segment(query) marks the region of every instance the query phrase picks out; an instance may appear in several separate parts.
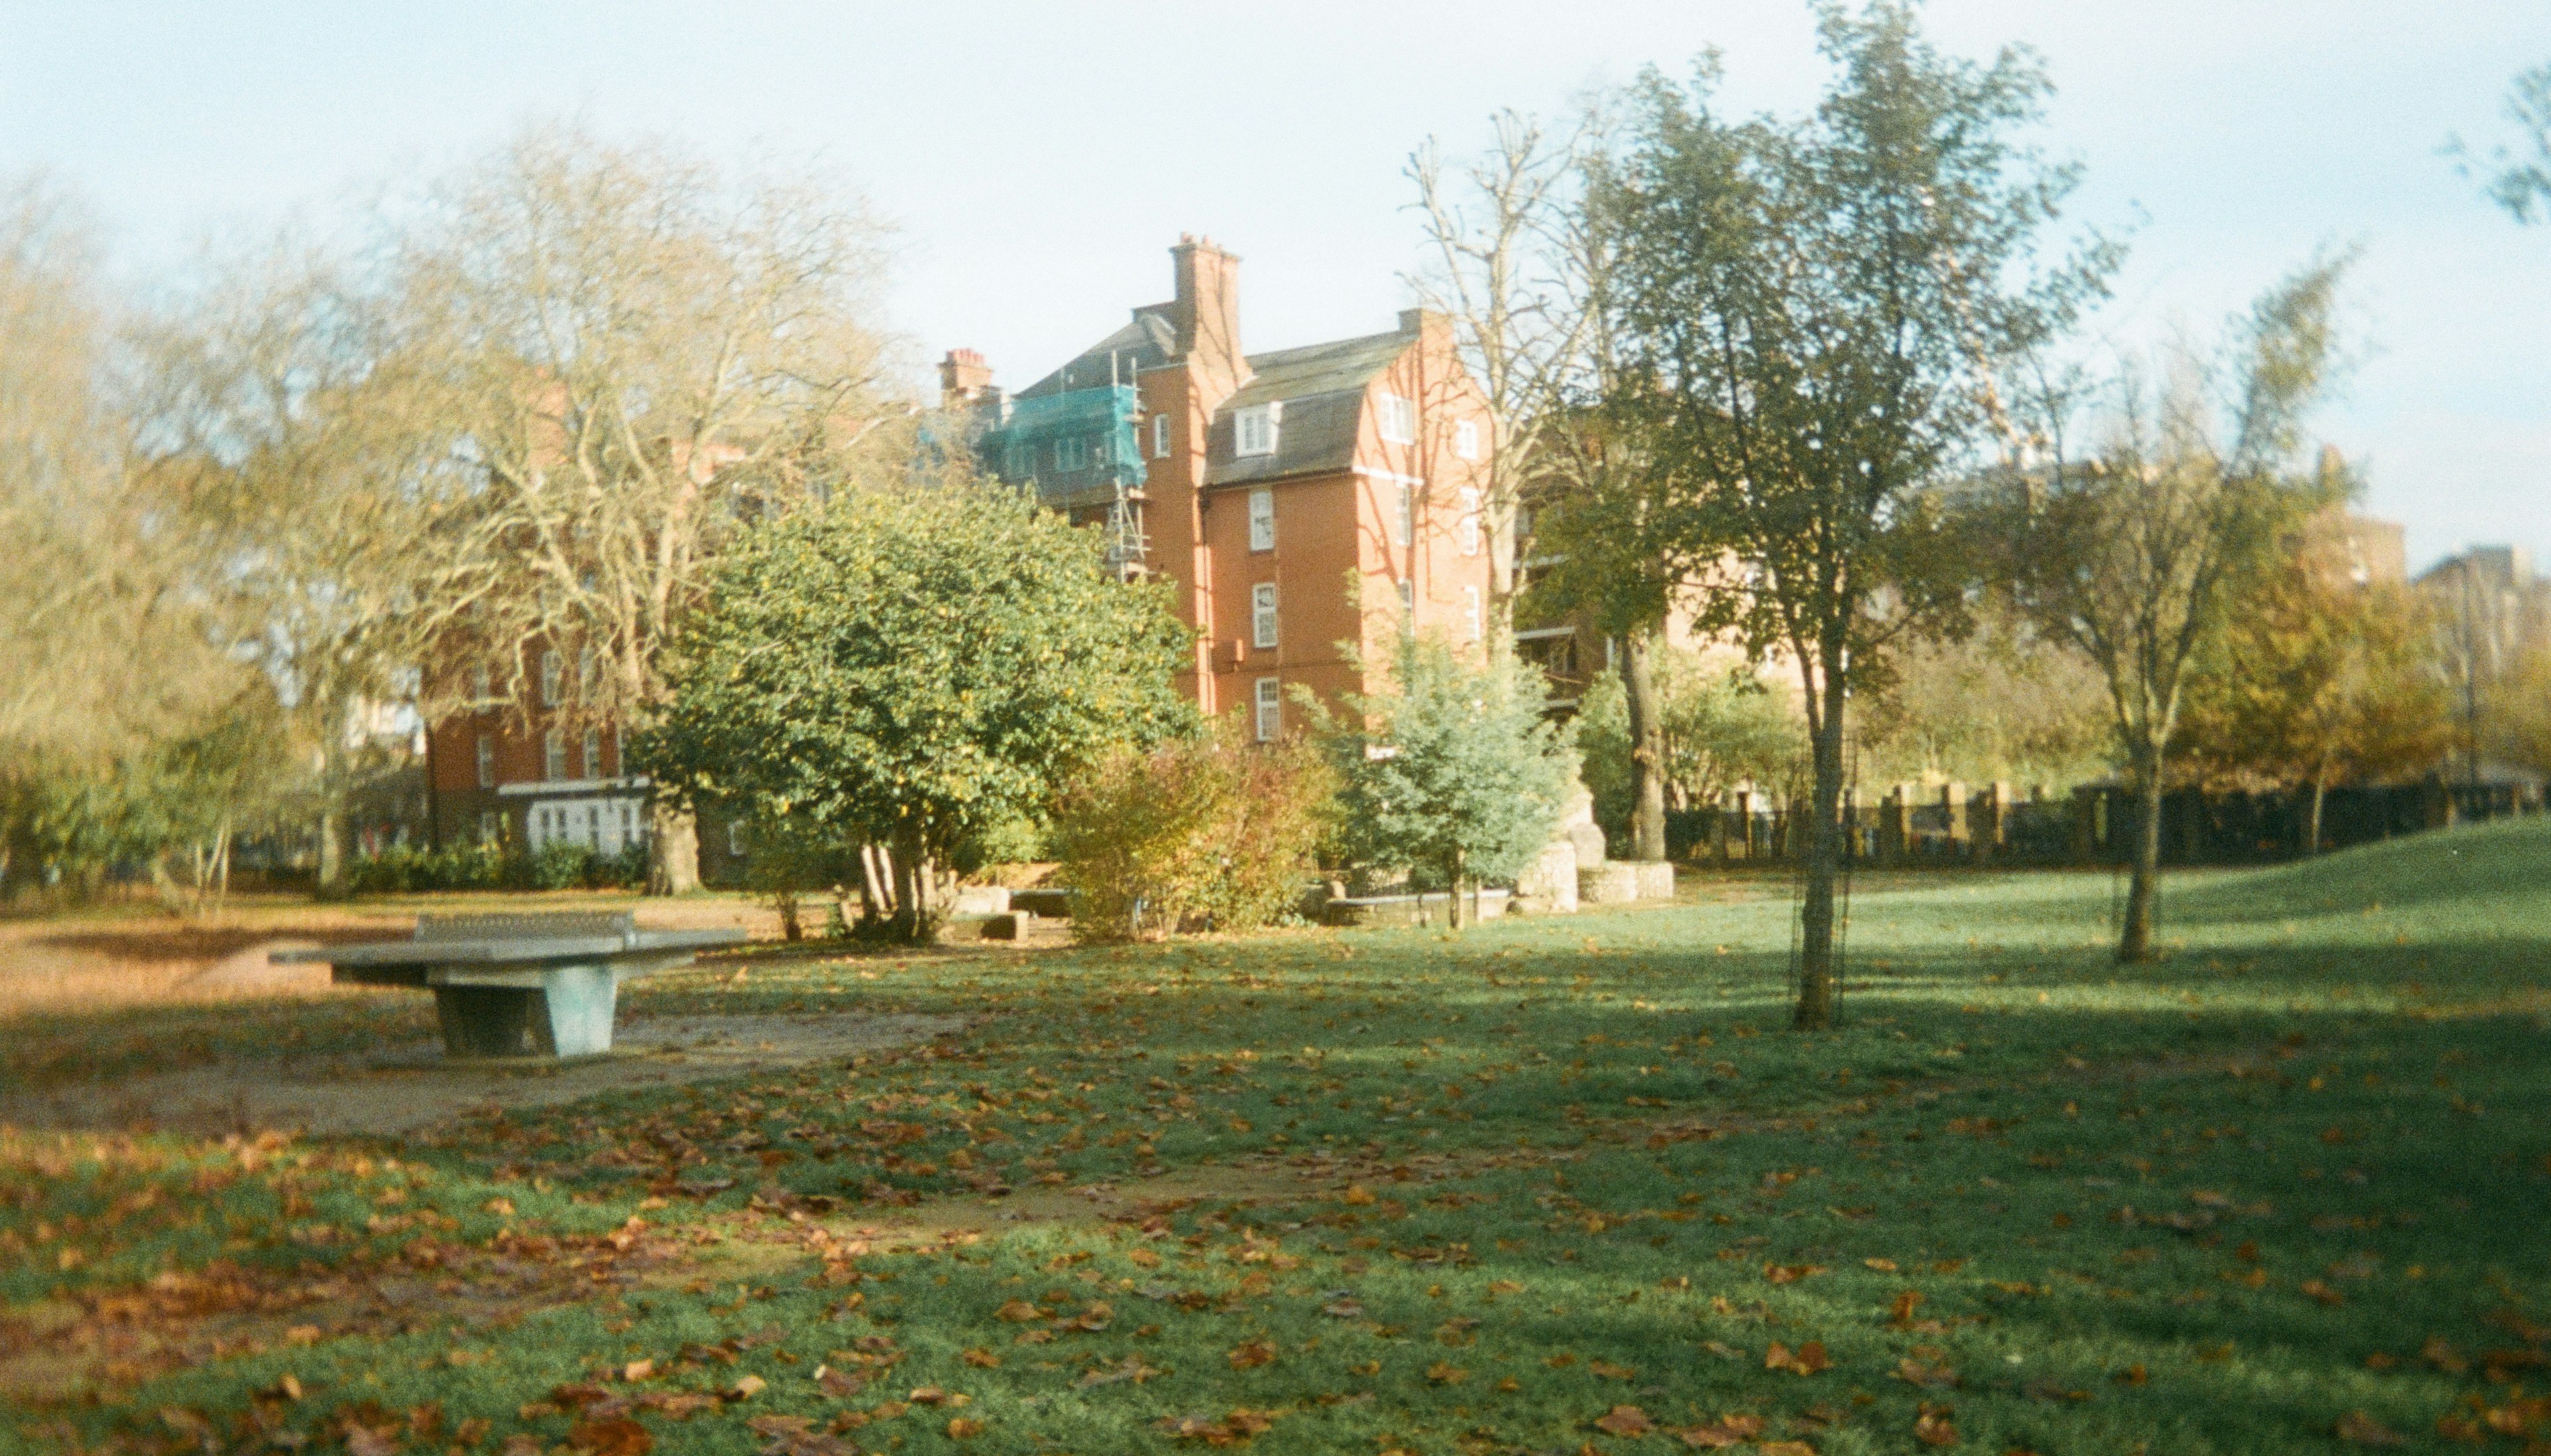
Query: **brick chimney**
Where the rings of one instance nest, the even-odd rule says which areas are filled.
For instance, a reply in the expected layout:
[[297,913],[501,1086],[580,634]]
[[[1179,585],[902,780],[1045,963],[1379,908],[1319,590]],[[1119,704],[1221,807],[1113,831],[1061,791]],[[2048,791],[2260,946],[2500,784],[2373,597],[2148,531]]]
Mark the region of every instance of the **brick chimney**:
[[977,401],[992,378],[992,370],[981,354],[969,349],[950,350],[940,364],[943,408],[953,408]]
[[1237,293],[1238,257],[1219,248],[1208,238],[1185,235],[1173,249],[1175,293],[1171,312],[1176,350],[1206,376],[1219,382],[1221,393],[1237,388],[1250,374],[1240,345]]

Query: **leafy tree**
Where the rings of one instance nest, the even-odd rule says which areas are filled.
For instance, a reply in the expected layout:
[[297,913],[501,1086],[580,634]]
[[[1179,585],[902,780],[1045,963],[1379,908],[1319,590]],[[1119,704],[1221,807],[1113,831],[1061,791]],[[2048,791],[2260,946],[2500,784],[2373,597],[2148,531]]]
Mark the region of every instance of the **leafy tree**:
[[1543,719],[1540,675],[1509,654],[1470,662],[1437,637],[1403,636],[1394,649],[1388,691],[1349,696],[1350,716],[1326,723],[1326,735],[1341,782],[1339,813],[1342,844],[1356,863],[1438,875],[1450,892],[1453,927],[1463,926],[1463,893],[1484,882],[1512,881],[1550,841],[1575,763],[1557,728]]
[[1702,629],[1732,631],[1757,658],[1783,657],[1800,676],[1812,768],[1795,1025],[1812,1030],[1830,1021],[1846,722],[1854,686],[1882,680],[1888,651],[1925,629],[1955,625],[1975,573],[1973,554],[1947,528],[1940,487],[1966,472],[1975,443],[1997,418],[1996,370],[2066,329],[2114,261],[2104,243],[2045,266],[2036,253],[2076,174],[2037,156],[2020,134],[2039,119],[2049,84],[2032,57],[2014,48],[1982,65],[1942,54],[1926,41],[1910,4],[1875,3],[1857,16],[1832,3],[1819,8],[1819,42],[1837,74],[1810,118],[1732,121],[1713,110],[1714,61],[1685,89],[1652,73],[1639,86],[1624,148],[1608,159],[1589,206],[1618,242],[1613,299],[1630,344],[1609,408],[1645,417],[1658,465],[1645,521],[1680,587],[1698,593]]
[[674,660],[663,721],[633,738],[634,759],[681,792],[717,797],[817,833],[893,847],[899,929],[915,937],[927,931],[933,871],[971,836],[1043,809],[1084,769],[1121,745],[1145,746],[1188,729],[1193,716],[1171,684],[1186,637],[1158,587],[1115,579],[1095,539],[1015,491],[970,487],[851,490],[744,533],[718,568],[684,653]]
[[830,897],[835,905],[862,874],[856,849],[838,837],[789,819],[765,818],[750,823],[745,830],[749,847],[744,878],[746,887],[777,912],[784,941],[797,942],[803,938],[802,903],[810,894]]
[[1197,923],[1218,930],[1252,930],[1280,918],[1296,903],[1328,824],[1336,784],[1327,764],[1304,744],[1245,745],[1228,723],[1218,735],[1173,739],[1147,752],[1126,748],[1104,758],[1066,791],[1052,818],[1051,841],[1066,881],[1076,892],[1072,929],[1078,939],[1100,941],[1169,934]]
[[2551,777],[2551,644],[2535,643],[2523,651],[2492,686],[2490,752],[2502,761],[2538,775]]
[[2129,963],[2150,959],[2159,862],[2161,805],[2193,666],[2287,539],[2336,492],[2336,482],[2291,469],[2305,415],[2329,380],[2336,350],[2334,308],[2345,258],[2319,260],[2270,290],[2236,324],[2219,361],[2183,350],[2168,360],[2158,391],[2129,370],[2095,420],[2100,444],[2081,460],[2070,455],[2071,412],[2085,403],[2078,395],[2050,394],[2044,410],[2045,465],[2014,474],[2008,575],[2016,602],[2042,632],[2073,644],[2098,669],[2108,695],[2117,749],[2139,801],[2136,846],[2118,956]]
[[1911,643],[1891,663],[1890,680],[1866,703],[1861,730],[1861,775],[1865,781],[1955,780],[1973,783],[1998,780],[2058,783],[2095,779],[2110,771],[2112,747],[2104,686],[2092,666],[2065,642],[2050,640],[1998,603],[1989,603],[1977,612],[1974,633],[1962,639]]
[[2310,556],[2264,574],[2257,588],[2246,593],[2191,669],[2185,729],[2187,762],[2197,775],[2219,783],[2246,788],[2302,789],[2308,796],[2301,852],[2318,853],[2324,794],[2335,783],[2423,773],[2451,750],[2455,725],[2446,684],[2433,669],[2434,623],[2417,598],[2394,585],[2351,583]]
[[[2520,72],[2513,80],[2503,108],[2507,120],[2516,128],[2517,140],[2512,146],[2501,145],[2492,150],[2485,185],[2488,196],[2523,225],[2551,221],[2551,61]],[[2463,157],[2466,170],[2471,166],[2468,149],[2458,140],[2449,145],[2448,153]]]
[[[1795,707],[1743,666],[1715,668],[1689,650],[1661,645],[1656,652],[1658,777],[1666,799],[1677,807],[1714,803],[1740,784],[1751,783],[1790,795],[1804,780],[1803,736]],[[1575,725],[1584,780],[1595,801],[1597,819],[1609,830],[1633,819],[1642,787],[1631,757],[1633,734],[1624,681],[1609,678],[1588,689]]]

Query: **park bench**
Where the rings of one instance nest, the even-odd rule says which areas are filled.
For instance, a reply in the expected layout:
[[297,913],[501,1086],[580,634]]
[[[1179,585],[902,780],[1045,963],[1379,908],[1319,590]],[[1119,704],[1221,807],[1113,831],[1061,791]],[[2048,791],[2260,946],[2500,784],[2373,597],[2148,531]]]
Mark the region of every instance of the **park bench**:
[[334,984],[422,988],[433,991],[447,1058],[558,1058],[599,1055],[611,1049],[618,987],[621,980],[685,967],[700,950],[743,941],[741,929],[682,931],[641,930],[629,912],[567,912],[420,915],[411,941],[276,953],[275,962],[327,963]]

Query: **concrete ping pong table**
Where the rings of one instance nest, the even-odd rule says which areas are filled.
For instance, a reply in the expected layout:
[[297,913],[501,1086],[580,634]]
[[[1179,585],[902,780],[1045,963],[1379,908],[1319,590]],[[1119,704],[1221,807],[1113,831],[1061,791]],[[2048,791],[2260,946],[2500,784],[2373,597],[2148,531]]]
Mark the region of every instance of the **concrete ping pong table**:
[[573,911],[515,914],[420,915],[411,941],[274,953],[274,962],[330,964],[333,984],[426,988],[434,992],[446,1058],[566,1058],[606,1054],[611,1048],[618,986],[621,980],[688,966],[700,950],[743,942],[742,929],[679,931],[640,930],[630,912]]

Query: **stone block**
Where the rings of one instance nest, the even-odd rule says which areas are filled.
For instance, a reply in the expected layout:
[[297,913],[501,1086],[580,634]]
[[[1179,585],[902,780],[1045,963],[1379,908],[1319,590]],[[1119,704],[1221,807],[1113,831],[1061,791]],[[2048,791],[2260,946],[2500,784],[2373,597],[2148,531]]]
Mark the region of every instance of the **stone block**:
[[1011,910],[1013,893],[1008,887],[997,885],[962,885],[957,892],[952,913],[961,916],[987,916],[1005,914]]
[[1581,865],[1578,873],[1580,903],[1602,904],[1631,902],[1639,897],[1639,879],[1636,865],[1620,862],[1605,862],[1591,865]]
[[1669,861],[1633,862],[1632,867],[1636,875],[1637,899],[1672,899],[1675,887],[1675,869]]
[[1573,913],[1579,908],[1578,850],[1573,840],[1560,837],[1547,846],[1517,879],[1515,908],[1518,913],[1531,914]]

